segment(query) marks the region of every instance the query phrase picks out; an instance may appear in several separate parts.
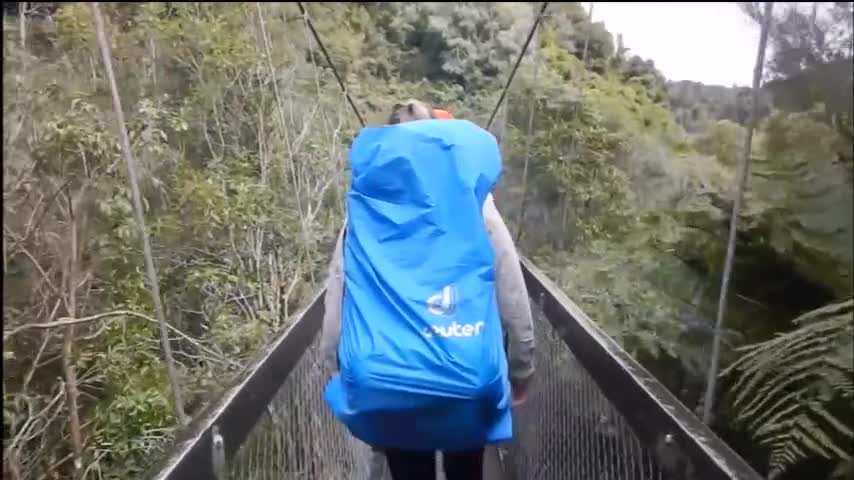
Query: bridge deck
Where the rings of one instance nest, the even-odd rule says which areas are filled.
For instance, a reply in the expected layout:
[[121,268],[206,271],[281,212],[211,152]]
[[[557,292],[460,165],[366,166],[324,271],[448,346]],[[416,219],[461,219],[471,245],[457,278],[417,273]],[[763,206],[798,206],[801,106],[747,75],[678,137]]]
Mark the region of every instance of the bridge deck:
[[[534,266],[523,260],[527,284],[533,303],[537,341],[537,378],[529,401],[514,412],[514,441],[491,448],[485,461],[486,479],[573,480],[743,479],[758,480],[759,476],[652,377],[604,334]],[[321,368],[316,350],[322,313],[322,296],[318,296],[310,307],[256,361],[219,402],[200,415],[153,478],[170,480],[207,478],[251,480],[342,479],[380,480],[388,477],[382,457],[377,462],[369,448],[351,436],[331,415],[321,397],[328,373]]]

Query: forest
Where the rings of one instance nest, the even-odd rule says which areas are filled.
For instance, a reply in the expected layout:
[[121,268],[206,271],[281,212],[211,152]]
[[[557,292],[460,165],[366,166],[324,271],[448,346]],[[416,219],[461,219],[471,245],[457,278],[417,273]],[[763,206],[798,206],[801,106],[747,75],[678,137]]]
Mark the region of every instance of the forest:
[[[177,432],[322,287],[349,185],[347,149],[360,127],[295,3],[107,2],[100,4],[140,184],[141,196],[171,353],[161,348],[160,312],[152,296],[108,82],[87,3],[76,2],[4,2],[3,137],[3,477],[16,480],[138,478],[164,453]],[[522,253],[547,272],[592,319],[700,416],[706,382],[732,205],[752,104],[750,88],[716,86],[665,78],[652,61],[638,56],[580,3],[551,3],[492,128],[502,147],[504,171],[495,199]],[[775,2],[750,160],[750,176],[738,222],[735,259],[722,338],[721,373],[711,426],[767,478],[851,478],[854,473],[854,282],[852,65],[854,2]],[[540,7],[535,2],[312,2],[308,13],[367,124],[381,124],[397,101],[417,97],[482,125],[488,117]],[[740,3],[745,17],[764,22],[761,3]]]

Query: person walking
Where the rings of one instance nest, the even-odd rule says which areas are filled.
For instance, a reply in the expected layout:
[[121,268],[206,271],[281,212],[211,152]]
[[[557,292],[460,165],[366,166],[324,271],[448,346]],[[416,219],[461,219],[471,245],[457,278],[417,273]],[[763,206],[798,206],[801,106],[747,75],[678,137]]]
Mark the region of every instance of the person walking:
[[348,197],[347,223],[339,234],[330,264],[320,349],[325,363],[335,371],[324,394],[334,414],[356,437],[372,446],[376,455],[371,464],[378,465],[378,455],[385,455],[393,480],[435,480],[435,451],[442,451],[447,480],[481,480],[485,445],[512,438],[511,408],[525,401],[534,372],[534,338],[532,316],[518,255],[509,232],[490,194],[501,173],[500,156],[494,136],[479,127],[414,99],[394,106],[386,127],[364,129],[349,152],[354,177]]

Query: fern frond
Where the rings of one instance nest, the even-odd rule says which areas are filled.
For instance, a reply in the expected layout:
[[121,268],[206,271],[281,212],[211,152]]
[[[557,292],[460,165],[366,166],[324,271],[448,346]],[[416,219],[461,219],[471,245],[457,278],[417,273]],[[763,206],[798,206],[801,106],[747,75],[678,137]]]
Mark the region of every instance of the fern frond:
[[[756,375],[753,381],[742,387],[738,385],[735,388],[739,393],[734,404],[736,408],[743,412],[742,414],[748,416],[756,414],[758,409],[773,399],[775,395],[794,384],[805,381],[814,376],[818,367],[826,362],[821,358],[811,358],[795,365],[788,371],[770,375]],[[742,405],[746,400],[750,403]],[[824,352],[815,352],[819,355]]]
[[[736,414],[736,421],[746,426],[758,443],[768,446],[771,450],[770,469],[782,471],[802,460],[816,455],[841,463],[852,460],[850,445],[854,433],[831,408],[831,403],[835,398],[854,399],[854,317],[854,298],[841,302],[828,305],[804,314],[793,321],[797,328],[767,341],[739,348],[743,355],[726,370],[721,375],[737,374],[733,389],[735,393],[733,404]],[[850,410],[851,402],[843,402]]]
[[763,424],[774,425],[780,424],[789,415],[799,408],[799,405],[795,402],[799,396],[800,392],[791,392],[783,397],[763,411],[760,415],[753,416],[748,413],[739,413],[738,419],[745,421],[749,430],[758,433]]
[[772,452],[770,460],[771,465],[790,465],[796,463],[798,459],[806,457],[807,453],[800,447],[798,443],[792,440],[793,435],[786,435],[778,438],[778,440],[770,445],[772,448]]
[[809,407],[815,416],[825,421],[825,423],[831,427],[842,436],[850,439],[854,439],[854,432],[846,425],[841,422],[834,416],[820,405],[812,404]]
[[825,335],[838,331],[840,327],[832,322],[820,322],[814,325],[810,325],[801,330],[779,335],[773,339],[763,342],[738,348],[736,351],[747,352],[721,374],[726,375],[737,369],[742,369],[747,373],[759,371],[764,364],[775,359],[787,358],[794,353],[793,348],[800,350],[809,349],[815,344],[823,343]]
[[793,323],[797,325],[805,324],[811,320],[821,317],[834,316],[850,314],[854,308],[854,298],[840,302],[829,304],[806,313],[793,320]]
[[797,431],[802,435],[801,439],[812,438],[818,446],[814,451],[823,453],[826,458],[838,458],[844,460],[850,458],[850,454],[841,447],[828,435],[826,431],[811,419],[807,412],[795,418],[794,425]]

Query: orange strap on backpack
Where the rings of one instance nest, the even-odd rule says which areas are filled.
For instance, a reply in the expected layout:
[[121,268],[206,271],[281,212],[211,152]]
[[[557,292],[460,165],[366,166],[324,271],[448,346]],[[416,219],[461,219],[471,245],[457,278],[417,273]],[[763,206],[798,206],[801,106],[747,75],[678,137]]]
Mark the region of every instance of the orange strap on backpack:
[[435,118],[440,119],[446,120],[450,119],[454,119],[450,112],[440,109],[433,109],[433,111]]

